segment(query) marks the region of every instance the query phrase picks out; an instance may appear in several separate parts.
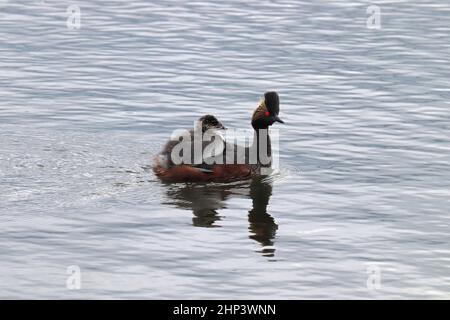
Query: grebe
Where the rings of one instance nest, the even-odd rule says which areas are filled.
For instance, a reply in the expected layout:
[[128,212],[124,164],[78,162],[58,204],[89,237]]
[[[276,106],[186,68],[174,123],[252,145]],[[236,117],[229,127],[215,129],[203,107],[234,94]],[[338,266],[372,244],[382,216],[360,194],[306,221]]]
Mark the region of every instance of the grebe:
[[[253,144],[249,147],[244,147],[237,145],[231,145],[220,139],[222,136],[219,132],[225,128],[217,118],[211,115],[205,115],[199,119],[194,129],[188,132],[188,140],[192,151],[194,147],[193,139],[195,134],[211,131],[217,135],[214,139],[213,144],[220,145],[221,143],[223,147],[214,149],[214,159],[222,158],[221,162],[212,163],[204,159],[198,165],[193,161],[186,163],[177,164],[173,161],[172,152],[177,147],[180,142],[178,138],[169,141],[165,146],[160,154],[156,156],[153,168],[154,172],[162,181],[171,182],[224,182],[237,180],[248,179],[253,176],[261,174],[261,168],[271,168],[271,143],[268,128],[276,122],[284,123],[279,117],[279,95],[275,92],[266,92],[262,100],[252,115],[251,123],[254,130]],[[210,142],[203,141],[201,145],[203,150]],[[263,148],[263,154],[267,155],[267,159],[263,159],[260,154]],[[241,161],[236,161],[241,155]]]

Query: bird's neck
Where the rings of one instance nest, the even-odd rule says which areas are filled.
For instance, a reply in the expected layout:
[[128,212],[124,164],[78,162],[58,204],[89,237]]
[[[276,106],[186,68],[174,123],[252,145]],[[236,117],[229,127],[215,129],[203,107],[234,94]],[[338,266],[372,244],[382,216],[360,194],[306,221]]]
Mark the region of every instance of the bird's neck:
[[257,156],[257,163],[262,166],[270,167],[272,161],[271,146],[271,142],[269,132],[269,128],[265,129],[254,129],[254,135],[253,142],[251,147],[251,151]]

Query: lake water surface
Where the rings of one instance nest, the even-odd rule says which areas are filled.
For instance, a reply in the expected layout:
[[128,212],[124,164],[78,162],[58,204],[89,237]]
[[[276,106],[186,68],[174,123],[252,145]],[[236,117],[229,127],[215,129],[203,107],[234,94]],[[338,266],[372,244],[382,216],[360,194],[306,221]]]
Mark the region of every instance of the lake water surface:
[[[10,0],[0,2],[0,298],[174,298],[307,299],[330,298],[450,298],[450,4],[446,1],[376,1],[381,11],[381,29],[367,28],[367,1],[180,1],[103,1]],[[264,91],[278,90],[281,101],[281,116],[287,123],[279,128],[279,170],[269,177],[229,184],[162,184],[150,169],[152,159],[175,129],[190,128],[199,116],[212,112],[229,128],[250,129],[250,116]],[[80,30],[67,28],[67,8],[75,3],[81,10]],[[68,266],[78,266],[81,271],[81,289],[67,289]]]

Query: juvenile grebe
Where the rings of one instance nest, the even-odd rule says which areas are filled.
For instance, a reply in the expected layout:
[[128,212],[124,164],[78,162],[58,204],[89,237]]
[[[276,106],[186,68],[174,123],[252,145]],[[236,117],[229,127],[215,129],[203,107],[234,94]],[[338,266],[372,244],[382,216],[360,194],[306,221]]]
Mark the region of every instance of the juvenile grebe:
[[[249,147],[244,147],[237,145],[231,145],[225,142],[217,155],[217,148],[214,155],[215,159],[222,158],[222,162],[210,164],[206,159],[197,164],[193,161],[186,163],[177,164],[173,161],[172,152],[180,143],[179,139],[170,140],[165,146],[162,152],[156,156],[153,168],[154,172],[161,180],[169,182],[222,182],[245,179],[261,174],[261,169],[271,167],[271,143],[268,128],[276,122],[285,123],[278,117],[279,111],[279,95],[275,92],[266,92],[263,99],[254,112],[252,118],[251,123],[254,130],[253,144]],[[193,141],[195,133],[204,133],[210,130],[214,133],[221,130],[225,129],[221,122],[211,115],[206,115],[199,119],[194,130],[188,132],[189,137],[188,141]],[[265,149],[263,153],[267,155],[269,161],[263,160],[260,156],[261,146]],[[202,142],[202,151],[210,142]],[[190,143],[191,150],[194,150],[194,142]],[[221,143],[215,137],[213,143]],[[244,158],[239,161],[236,160],[243,155]],[[192,152],[192,160],[194,156]]]

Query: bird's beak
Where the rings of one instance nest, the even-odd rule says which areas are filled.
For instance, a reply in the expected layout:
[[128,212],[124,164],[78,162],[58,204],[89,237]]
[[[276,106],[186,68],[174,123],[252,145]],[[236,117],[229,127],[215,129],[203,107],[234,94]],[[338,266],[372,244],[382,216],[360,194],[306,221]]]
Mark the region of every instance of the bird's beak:
[[282,120],[277,116],[274,117],[276,122],[283,123],[284,125],[284,121]]

